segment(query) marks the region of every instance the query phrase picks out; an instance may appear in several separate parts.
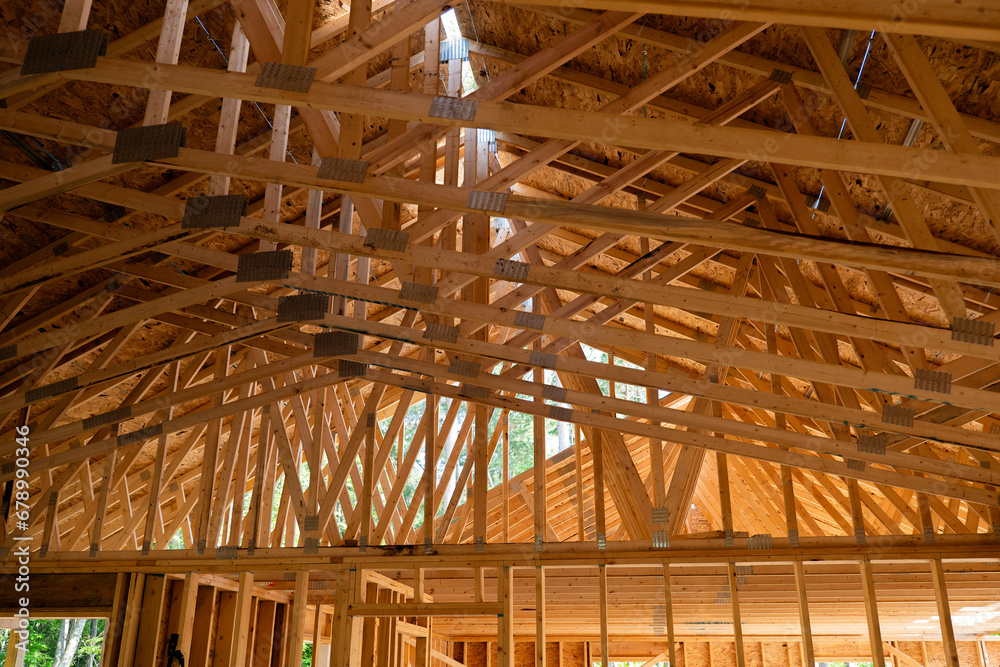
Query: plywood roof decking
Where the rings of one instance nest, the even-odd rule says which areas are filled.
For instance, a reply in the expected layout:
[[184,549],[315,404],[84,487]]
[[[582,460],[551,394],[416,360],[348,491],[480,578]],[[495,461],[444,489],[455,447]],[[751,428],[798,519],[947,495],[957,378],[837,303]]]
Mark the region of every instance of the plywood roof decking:
[[[900,22],[885,3],[852,2],[824,14],[784,0],[751,1],[741,11],[716,3],[582,1],[573,4],[470,1],[456,10],[470,60],[440,61],[444,0],[358,3],[180,0],[144,5],[76,1],[28,22],[32,2],[11,0],[0,7],[9,38],[0,48],[0,208],[3,212],[0,281],[0,482],[13,489],[17,426],[30,425],[28,534],[50,562],[76,568],[86,558],[118,570],[123,552],[153,568],[178,535],[168,561],[205,568],[205,554],[304,559],[317,550],[331,559],[426,543],[495,565],[500,541],[544,550],[579,542],[586,563],[604,562],[597,541],[682,559],[694,549],[752,549],[751,536],[770,535],[782,564],[860,545],[852,558],[995,559],[1000,553],[1000,353],[992,333],[1000,303],[1000,169],[1000,17],[991,3],[924,2]],[[18,73],[30,36],[102,28],[112,41],[95,66],[27,77]],[[538,440],[548,418],[575,424],[568,449],[535,453],[536,466],[499,483],[481,468],[504,455],[508,414],[530,414]],[[743,587],[746,633],[785,634],[795,623],[796,581],[788,568],[762,588]],[[122,129],[169,121],[184,123],[188,139],[176,156],[120,165],[109,158]],[[865,627],[862,570],[847,602],[832,599],[834,580],[814,575],[817,634],[859,635]],[[903,614],[934,611],[936,586],[899,577],[876,588],[889,633],[905,634]],[[181,229],[187,199],[203,195],[244,194],[251,203],[238,228]],[[276,249],[293,252],[289,276],[247,283],[234,278],[241,257]],[[318,68],[307,93],[255,86],[264,62]],[[300,292],[329,296],[326,318],[278,322],[279,299]],[[674,593],[680,615],[698,616],[719,582],[693,577]],[[315,335],[335,329],[359,334],[358,353],[316,358]],[[364,181],[318,178],[319,158],[366,159]],[[433,96],[474,99],[473,114],[446,119],[429,111]],[[365,244],[367,231],[380,227],[409,233],[392,249]],[[452,400],[428,438],[428,394]],[[437,579],[440,600],[460,599],[468,581]],[[493,632],[470,620],[437,626],[458,636]],[[612,602],[611,629],[626,634],[630,606]],[[551,633],[574,634],[572,613],[552,612]],[[981,599],[949,571],[954,601]],[[2,521],[5,555],[19,529],[10,514]],[[987,326],[985,339],[956,332],[966,321]],[[620,576],[620,591],[649,584],[631,572]],[[502,193],[486,211],[469,192]],[[477,129],[495,130],[495,151],[478,139]],[[553,574],[550,596],[572,585]],[[436,287],[415,299],[409,282]],[[623,363],[590,361],[589,348]],[[665,533],[673,547],[651,549]],[[358,377],[344,362],[367,364]],[[607,386],[632,388],[623,399]],[[898,423],[882,415],[902,407]]]

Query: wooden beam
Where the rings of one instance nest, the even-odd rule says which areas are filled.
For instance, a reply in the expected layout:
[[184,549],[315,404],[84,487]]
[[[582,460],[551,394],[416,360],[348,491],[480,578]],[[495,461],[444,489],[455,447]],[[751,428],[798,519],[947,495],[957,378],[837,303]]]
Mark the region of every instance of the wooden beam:
[[813,665],[816,661],[810,620],[807,591],[805,581],[804,563],[800,560],[795,560],[793,564],[798,602],[800,628],[802,640],[801,645],[803,665]]
[[959,667],[960,663],[956,641],[943,566],[941,559],[935,559],[930,562],[941,631],[946,667]]
[[70,0],[64,4],[60,18],[58,33],[66,32],[81,31],[86,29],[92,4],[92,0]]
[[875,667],[885,667],[883,645],[871,561],[867,558],[863,558],[859,565],[865,605],[865,610],[868,627],[871,656]]
[[291,605],[291,616],[286,634],[287,642],[287,650],[285,667],[301,667],[302,663],[303,640],[305,631],[307,597],[309,588],[309,571],[301,571],[296,574],[294,595]]
[[166,599],[166,580],[165,576],[147,575],[144,579],[141,598],[141,612],[138,619],[134,655],[123,654],[129,661],[131,667],[152,667],[157,664],[157,656],[160,643],[165,628],[161,626],[161,619]]
[[365,442],[362,491],[358,506],[361,513],[360,526],[360,534],[361,544],[365,547],[369,542],[373,522],[372,513],[372,500],[375,493],[376,473],[375,469],[375,431],[377,427],[376,414],[370,411],[366,416],[365,433]]
[[[766,155],[769,160],[794,165],[926,180],[987,188],[998,188],[1000,177],[991,172],[996,159],[977,155],[929,154],[937,151],[862,142],[845,142],[830,138],[801,136],[733,127],[715,127],[659,118],[625,117],[602,112],[575,111],[573,122],[568,122],[565,110],[500,102],[479,101],[475,120],[435,119],[437,123],[451,126],[476,127],[578,141],[594,140],[593,127],[603,128],[598,138],[603,143],[716,155],[744,160],[747,155]],[[152,89],[240,97],[266,103],[302,105],[351,113],[385,116],[399,120],[427,122],[432,98],[421,94],[314,82],[308,94],[257,88],[251,75],[178,65],[148,64],[102,57],[95,68],[62,72],[66,78],[122,85],[137,80],[148,80]],[[930,174],[923,164],[936,165]]]
[[[861,140],[873,142],[880,140],[880,135],[839,58],[825,35],[816,28],[803,28],[803,34],[816,62],[830,85],[836,99],[850,125],[855,137]],[[906,184],[889,177],[880,177],[875,180],[884,194],[888,197],[893,211],[914,247],[938,251],[944,250],[943,244],[932,235],[920,210],[909,195],[909,189]],[[963,318],[967,316],[964,297],[957,283],[934,280],[931,284],[949,318]]]
[[[927,277],[954,279],[975,274],[977,284],[989,285],[1000,284],[1000,271],[995,260],[976,257],[934,254],[911,249],[846,243],[790,236],[730,223],[706,222],[690,218],[515,196],[510,196],[504,212],[507,216],[543,223],[560,225],[571,219],[574,225],[598,230],[629,234],[798,259],[806,259],[888,271],[899,271]],[[364,184],[336,183],[315,178],[315,168],[304,165],[278,165],[257,159],[244,157],[227,158],[192,149],[182,148],[178,157],[161,160],[165,164],[199,171],[225,173],[262,181],[278,181],[306,188],[321,188],[327,191],[388,199],[471,212],[466,205],[469,189],[385,177],[369,178]],[[308,234],[311,230],[301,229],[300,235]],[[861,142],[841,142],[853,146]]]
[[281,63],[300,66],[306,64],[312,43],[313,22],[316,0],[293,0],[287,5],[281,57]]
[[236,614],[234,619],[233,640],[232,648],[229,654],[229,660],[228,667],[244,667],[248,656],[248,646],[251,622],[252,601],[254,593],[253,586],[253,572],[240,572],[236,604]]
[[[885,34],[886,43],[922,106],[926,111],[946,148],[959,155],[980,156],[981,151],[930,64],[916,39],[910,35]],[[970,184],[970,191],[977,206],[990,223],[994,238],[1000,239],[1000,198],[994,190],[982,189]]]
[[737,667],[746,667],[746,660],[739,597],[739,586],[734,561],[730,560],[727,564],[728,581],[733,617],[734,638],[735,646]]
[[[238,562],[217,559],[214,553],[199,556],[193,550],[160,552],[146,556],[125,552],[106,553],[96,561],[79,552],[50,552],[54,559],[38,561],[32,571],[41,574],[56,571],[63,573],[128,571],[137,563],[152,574],[185,571],[212,573],[238,572],[251,568],[261,572],[277,566],[298,568],[325,567],[337,572],[347,572],[350,567],[391,570],[410,570],[417,564],[446,568],[492,567],[499,559],[516,567],[535,567],[538,562],[547,567],[573,567],[583,563],[592,567],[609,556],[632,565],[660,566],[665,557],[681,566],[685,563],[709,563],[723,565],[733,558],[741,562],[766,558],[772,564],[790,564],[799,556],[811,561],[848,563],[843,572],[850,574],[864,557],[885,563],[932,559],[939,556],[944,559],[989,559],[996,551],[991,535],[945,536],[933,545],[925,545],[909,536],[883,536],[878,547],[857,544],[853,537],[805,538],[799,547],[791,547],[785,538],[773,537],[774,548],[769,550],[749,549],[738,540],[736,546],[725,550],[721,537],[674,540],[670,548],[651,552],[649,548],[630,541],[611,543],[603,550],[574,542],[547,546],[541,554],[525,549],[523,545],[491,546],[487,553],[477,553],[471,544],[449,546],[448,550],[426,558],[421,552],[411,556],[394,545],[371,547],[363,554],[355,547],[320,547],[316,556],[280,547],[257,549],[252,557],[241,554]],[[494,602],[463,612],[470,602],[452,603],[435,602],[433,608],[398,607],[403,616],[444,615],[467,615],[494,616],[501,612],[501,605]],[[394,613],[390,607],[367,609],[360,606],[356,611],[372,615],[388,615]],[[331,559],[347,558],[350,562],[331,565]],[[206,603],[200,600],[198,610]]]
[[610,667],[611,663],[609,653],[608,624],[608,586],[606,566],[603,562],[598,567],[599,589],[600,623],[601,663],[602,667]]
[[3,190],[3,197],[0,201],[0,213],[39,199],[71,190],[90,183],[126,172],[136,167],[140,163],[124,163],[112,164],[110,155],[105,155],[66,168],[66,169],[41,176],[33,180],[17,185],[8,187]]
[[[745,455],[754,452],[752,456],[777,461],[778,452],[769,452],[765,449],[755,448],[747,448],[733,441],[712,438],[705,440],[698,433],[683,433],[671,430],[670,438],[686,442],[702,442],[703,446],[711,443],[712,448],[725,450],[731,453],[738,451]],[[927,484],[916,478],[870,468],[863,472],[852,472],[844,466],[842,474],[856,478],[869,479],[883,483],[889,482],[907,487],[917,485],[918,491]],[[816,458],[788,452],[780,461],[787,462],[792,459],[797,461],[796,465],[803,465],[808,468],[815,468],[831,472],[838,471],[842,467]],[[623,403],[626,412],[637,411],[642,414],[649,414],[660,420],[668,420],[672,422],[682,416],[687,420],[686,413],[672,412],[661,409],[654,412],[644,405],[635,405],[633,408],[631,403]],[[651,425],[628,422],[619,425],[618,420],[608,420],[608,425],[614,423],[614,429],[624,428],[625,432],[635,432],[643,435],[661,432]],[[426,369],[420,366],[420,362],[398,360],[387,364],[393,366],[404,366],[415,369],[420,368],[422,372],[440,375],[442,371],[436,366]],[[186,428],[188,421],[199,424],[206,416],[196,419],[189,417],[179,418],[164,426],[165,430]],[[254,404],[265,403],[275,397],[290,392],[291,388],[283,388],[282,390],[270,393],[266,392],[250,399]],[[87,453],[87,450],[81,449],[48,457],[53,463],[57,461],[66,462]],[[968,470],[965,476],[992,482],[991,472],[967,465]],[[510,384],[508,380],[503,386],[517,389],[533,395],[541,391],[541,387],[537,387],[529,383]],[[806,445],[810,441],[796,435],[796,440],[786,440],[776,431],[773,435],[769,435],[775,442],[793,444],[798,447]],[[738,423],[725,421],[725,425],[705,424],[708,428],[715,429],[721,427],[727,431],[737,433],[742,426]],[[569,400],[576,401],[583,405],[593,405],[591,397],[573,393]],[[839,446],[826,439],[816,438],[816,447],[826,451],[831,447]],[[920,468],[920,459],[907,454],[905,459],[907,467]],[[359,360],[372,361],[381,364],[386,364],[381,355],[368,358],[365,353],[357,355]],[[303,388],[314,385],[320,386],[322,382],[328,382],[332,380],[319,378],[296,385]],[[537,409],[524,402],[515,401],[520,410],[530,413]],[[487,374],[480,377],[477,381],[490,385],[498,382]],[[975,496],[978,492],[970,487],[963,487],[962,496]],[[606,418],[593,415],[584,418],[590,423],[603,422]],[[450,395],[455,393],[454,389],[443,388],[439,389]],[[44,459],[40,459],[37,463],[33,461],[32,466],[43,466]],[[929,473],[940,467],[938,463],[931,462],[938,468],[928,468]],[[232,404],[234,409],[243,408],[241,403]],[[943,492],[948,493],[952,492],[946,484]],[[104,441],[111,446],[115,440]],[[92,452],[95,445],[88,445]],[[606,399],[615,403],[618,399]],[[328,319],[330,324],[336,324],[332,320]],[[414,340],[419,339],[419,335],[415,335]],[[393,379],[394,383],[402,380]],[[863,458],[862,454],[854,454]],[[690,423],[684,421],[678,423]],[[505,399],[510,401],[515,399]]]
[[498,595],[500,610],[498,626],[498,667],[514,667],[515,663],[514,644],[514,583],[513,568],[506,565],[497,567]]
[[668,646],[667,653],[669,663],[669,667],[676,667],[677,663],[675,630],[674,623],[674,613],[672,589],[670,569],[670,564],[668,560],[663,560],[662,565],[664,585],[664,594],[665,620]]
[[535,568],[535,595],[536,617],[535,642],[535,667],[546,667],[547,663],[546,652],[546,615],[545,606],[546,596],[545,573],[544,568],[540,565]]
[[[164,12],[162,27],[157,47],[156,58],[157,63],[176,65],[178,61],[184,28],[187,18],[188,0],[168,0]],[[142,125],[155,125],[167,123],[172,92],[168,89],[150,90]]]
[[[830,8],[804,6],[794,0],[749,0],[737,6],[723,0],[709,0],[702,2],[692,2],[688,0],[640,0],[628,6],[644,13],[681,15],[704,18],[744,21],[769,21],[827,28],[846,28],[869,31],[876,29],[893,33],[921,34],[996,42],[1000,40],[1000,10],[987,0],[963,3],[959,9],[945,0],[930,0],[913,6],[883,1],[848,0]],[[621,6],[614,0],[581,0],[573,6],[607,10]],[[562,7],[557,0],[505,0],[511,4],[523,4]]]

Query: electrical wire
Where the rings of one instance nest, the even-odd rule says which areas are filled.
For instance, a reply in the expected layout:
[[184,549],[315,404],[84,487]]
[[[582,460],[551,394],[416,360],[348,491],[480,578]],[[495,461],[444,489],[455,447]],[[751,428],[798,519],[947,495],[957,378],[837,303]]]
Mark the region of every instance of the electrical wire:
[[[222,58],[228,68],[229,60],[220,47],[214,38],[209,32],[199,16],[195,16],[197,22],[203,31]],[[252,101],[251,103],[265,121],[271,130],[273,130],[273,125],[256,101]],[[286,148],[287,155],[292,159],[293,163],[298,164],[293,154]]]
[[[874,29],[869,36],[862,62],[853,84],[854,89],[857,90],[860,81],[868,59],[876,31]],[[837,140],[841,139],[846,127],[847,118],[844,118],[837,136]],[[819,206],[825,191],[825,184],[821,189],[814,206]]]

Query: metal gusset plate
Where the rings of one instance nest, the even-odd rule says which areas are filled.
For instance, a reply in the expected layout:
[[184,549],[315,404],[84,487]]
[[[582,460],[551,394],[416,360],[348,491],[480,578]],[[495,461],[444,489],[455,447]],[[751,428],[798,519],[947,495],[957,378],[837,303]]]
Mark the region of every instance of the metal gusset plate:
[[914,410],[894,405],[887,404],[883,407],[882,418],[883,423],[900,426],[909,427],[913,426],[915,414]]
[[496,260],[494,268],[494,274],[498,276],[504,277],[516,282],[523,282],[527,276],[529,271],[530,265],[520,261],[504,259],[501,258]]
[[488,388],[481,386],[462,383],[459,390],[459,395],[464,397],[483,400],[489,397],[490,391]]
[[317,178],[343,182],[360,183],[364,182],[370,163],[364,160],[357,160],[335,157],[324,157],[317,172]]
[[336,357],[358,353],[359,348],[359,335],[355,333],[342,331],[331,331],[317,334],[314,338],[314,357]]
[[276,89],[293,92],[308,92],[316,75],[317,69],[313,67],[267,62],[262,65],[255,85],[258,87]]
[[873,435],[861,435],[857,437],[858,452],[865,453],[880,455],[886,454],[887,438],[885,434],[875,434]]
[[64,380],[33,389],[29,390],[25,393],[25,402],[30,403],[70,391],[76,390],[79,386],[77,376]]
[[449,373],[466,377],[474,378],[477,377],[481,369],[481,365],[478,363],[466,360],[458,359],[453,359],[449,365]]
[[338,363],[338,373],[341,378],[360,377],[365,376],[368,370],[368,364],[364,363],[342,359],[340,359]]
[[508,198],[507,193],[501,193],[486,191],[471,190],[467,198],[466,207],[475,210],[488,212],[503,213],[505,210]]
[[514,319],[514,323],[515,327],[526,329],[534,329],[539,330],[544,327],[545,320],[545,316],[524,311],[516,311]]
[[179,149],[185,145],[187,128],[179,122],[176,121],[164,124],[128,128],[118,131],[112,159],[112,163],[116,164],[177,157],[179,153]]
[[112,164],[122,164],[126,162],[142,162],[146,160],[159,160],[165,158],[177,157],[181,148],[187,140],[187,128],[178,121],[161,125],[145,125],[141,127],[131,127],[118,131],[118,135],[115,141],[115,149],[111,159]]
[[429,113],[430,117],[470,121],[474,120],[478,107],[478,102],[473,100],[437,96],[433,98]]
[[982,345],[991,346],[994,344],[995,324],[991,322],[986,322],[979,318],[975,319],[961,318],[957,317],[952,320],[952,339],[959,341]]
[[399,298],[405,300],[414,301],[427,304],[433,303],[436,299],[438,294],[438,287],[409,281],[402,281],[402,285],[399,294]]
[[109,38],[101,29],[91,29],[87,30],[41,35],[37,35],[29,41],[21,70],[21,75],[29,75],[90,68],[95,66],[97,58],[106,54]]
[[293,263],[293,254],[291,250],[282,250],[280,251],[269,251],[243,254],[239,256],[236,277],[236,282],[258,282],[270,280],[279,280],[288,278]]
[[364,245],[378,249],[399,252],[405,252],[410,233],[401,231],[382,228],[370,228],[367,233],[364,240]]
[[330,299],[328,295],[316,293],[303,293],[279,298],[277,317],[277,322],[293,322],[324,319],[329,312]]
[[567,390],[563,387],[552,385],[544,385],[542,391],[542,398],[552,400],[558,402],[563,402],[566,400]]
[[441,62],[447,62],[453,60],[467,60],[469,56],[469,43],[467,39],[461,38],[455,39],[443,40],[440,44],[440,54],[439,58]]
[[234,227],[239,226],[242,217],[247,215],[248,207],[248,201],[245,195],[235,193],[235,195],[201,196],[188,198],[186,202],[182,228],[186,229],[199,228]]
[[952,385],[952,377],[951,373],[917,368],[914,376],[915,388],[919,390],[932,391],[938,393],[950,394]]
[[156,424],[118,436],[118,447],[127,445],[161,435],[163,432],[163,424]]
[[444,325],[437,323],[427,323],[424,333],[424,337],[429,340],[434,340],[451,343],[457,342],[459,333],[459,328],[454,326]]
[[131,410],[131,406],[126,406],[111,411],[98,414],[83,420],[83,429],[87,430],[107,425],[121,422],[132,418]]

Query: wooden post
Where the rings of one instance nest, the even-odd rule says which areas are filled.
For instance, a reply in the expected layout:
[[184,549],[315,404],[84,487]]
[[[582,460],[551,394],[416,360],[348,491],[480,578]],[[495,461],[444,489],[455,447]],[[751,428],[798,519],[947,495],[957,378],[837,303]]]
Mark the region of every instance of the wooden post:
[[668,645],[668,653],[669,667],[677,667],[674,621],[672,602],[672,597],[670,567],[669,562],[664,560],[662,565],[663,569],[664,587],[665,617]]
[[575,439],[574,444],[576,469],[575,480],[575,487],[577,503],[577,537],[578,541],[586,541],[585,514],[585,487],[583,481],[583,454],[582,431],[579,425],[574,425],[575,431]]
[[546,649],[545,606],[545,578],[544,567],[536,565],[535,578],[536,629],[535,646],[535,663],[536,667],[546,667]]
[[502,532],[502,543],[509,543],[509,514],[510,478],[509,455],[510,451],[509,442],[509,411],[505,410],[502,414],[502,463],[501,508]]
[[296,573],[294,596],[291,607],[291,617],[287,637],[287,649],[285,667],[301,667],[305,626],[306,608],[308,589],[309,573],[306,569]]
[[146,575],[139,606],[136,640],[133,666],[138,667],[153,667],[156,663],[156,657],[160,639],[162,635],[161,618],[164,606],[166,587],[166,581],[164,576]]
[[191,636],[191,645],[190,654],[186,656],[185,667],[204,667],[208,665],[209,652],[212,647],[213,641],[211,634],[212,620],[216,614],[218,602],[218,597],[215,586],[199,586],[196,598],[195,616]]
[[[156,62],[160,63],[177,64],[185,25],[187,18],[188,0],[168,0],[164,13],[161,31],[157,48]],[[154,125],[167,123],[172,91],[159,89],[149,91],[143,125]]]
[[947,667],[959,667],[959,660],[947,591],[942,561],[938,559],[931,560],[931,566],[939,619],[941,628],[943,648]]
[[363,475],[362,494],[360,505],[360,510],[362,514],[360,518],[360,530],[361,545],[366,548],[371,534],[372,514],[372,506],[374,494],[374,487],[376,476],[374,469],[375,449],[375,434],[376,424],[375,411],[367,413]]
[[[216,152],[233,155],[237,138],[242,99],[234,97],[224,97],[219,113],[219,125],[216,138]],[[249,53],[249,42],[241,22],[237,19],[233,25],[227,71],[234,72],[245,72]],[[212,174],[209,181],[209,195],[223,195],[229,192],[230,176],[219,174]]]
[[178,643],[177,648],[189,663],[195,617],[198,596],[200,575],[193,572],[188,572],[185,577],[181,594],[178,627]]
[[69,32],[85,30],[87,25],[92,4],[92,0],[69,0],[64,4],[58,29],[58,32]]
[[332,631],[331,652],[331,667],[344,667],[360,665],[360,650],[361,642],[355,639],[354,618],[347,613],[347,606],[351,603],[356,601],[355,596],[359,593],[356,578],[356,569],[346,570],[337,570],[337,584]]
[[[432,627],[432,617],[426,617],[418,618],[417,624],[427,628],[427,637],[417,637],[415,641],[415,656],[414,667],[431,667]],[[415,568],[414,587],[414,602],[418,603],[422,603],[426,601],[424,582],[424,570],[419,566]]]
[[277,603],[272,600],[261,600],[258,609],[253,653],[249,663],[249,667],[270,667],[275,637],[275,624],[277,613]]
[[502,611],[498,618],[498,667],[514,667],[513,616],[513,571],[511,567],[503,565],[497,568],[498,592],[498,600],[502,605]]
[[111,615],[106,624],[100,667],[113,667],[117,665],[122,642],[122,637],[128,606],[130,590],[130,582],[134,575],[118,572]]
[[605,506],[603,460],[603,433],[598,429],[592,429],[591,434],[593,441],[592,449],[594,472],[594,491],[597,537],[599,543],[603,537],[606,541]]
[[469,403],[469,410],[475,410],[474,437],[474,445],[475,467],[473,481],[473,493],[472,504],[474,515],[473,521],[474,529],[474,539],[477,544],[484,544],[488,541],[487,528],[488,454],[488,426],[487,421],[488,409],[486,405]]
[[322,624],[322,619],[323,613],[321,604],[316,604],[314,611],[312,632],[313,642],[313,647],[310,664],[310,667],[325,667],[328,660],[322,660],[320,648],[321,644]]
[[234,620],[233,645],[230,653],[229,667],[244,667],[247,660],[247,648],[249,640],[249,632],[251,620],[251,614],[253,595],[253,573],[245,571],[240,573],[236,604],[236,615]]
[[727,457],[724,453],[716,453],[716,461],[722,524],[723,529],[727,537],[733,535],[733,521]]
[[794,572],[798,601],[800,624],[800,629],[802,637],[802,659],[804,665],[815,665],[815,659],[810,619],[804,573],[804,563],[797,559],[794,563]]
[[435,491],[437,479],[436,437],[438,428],[439,398],[433,394],[427,394],[425,398],[425,409],[428,413],[428,418],[426,422],[424,451],[425,455],[425,477],[423,533],[425,545],[432,545],[434,536],[434,522],[437,505],[435,497]]
[[746,667],[746,662],[745,649],[743,639],[739,600],[738,583],[734,561],[730,560],[727,565],[728,577],[732,608],[734,629],[734,638],[736,654],[737,667]]
[[19,649],[18,644],[21,638],[12,629],[8,634],[6,649],[5,659],[3,667],[23,667],[26,651]]
[[232,656],[237,651],[236,642],[236,625],[238,614],[238,594],[228,590],[223,590],[218,592],[218,619],[215,628],[214,649],[209,655],[212,659],[210,663],[211,667],[225,667],[232,664]]
[[867,620],[872,657],[874,667],[885,667],[881,633],[879,622],[876,596],[871,561],[866,557],[860,561],[860,568],[865,604],[866,620]]
[[608,640],[608,612],[607,607],[608,599],[608,586],[606,568],[605,564],[599,564],[599,593],[600,615],[601,647],[601,661],[602,667],[610,667]]
[[[545,540],[546,508],[546,485],[545,472],[546,450],[546,418],[541,414],[536,414],[532,417],[533,427],[533,501],[534,538],[537,543]],[[534,381],[539,384],[545,384],[545,371],[541,366],[535,366],[533,373]],[[537,295],[532,301],[532,309],[535,314],[541,314],[541,300]],[[541,336],[535,340],[533,347],[536,351],[541,352]],[[539,395],[534,398],[539,404],[544,404],[544,398]]]
[[[377,628],[380,619],[373,617],[365,617],[362,623],[361,652],[360,667],[373,667],[375,663],[375,647]],[[364,596],[363,601],[368,602],[375,602],[379,601],[379,588],[377,583],[373,582],[369,582],[360,591]]]

